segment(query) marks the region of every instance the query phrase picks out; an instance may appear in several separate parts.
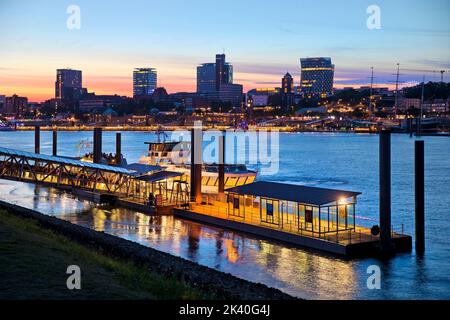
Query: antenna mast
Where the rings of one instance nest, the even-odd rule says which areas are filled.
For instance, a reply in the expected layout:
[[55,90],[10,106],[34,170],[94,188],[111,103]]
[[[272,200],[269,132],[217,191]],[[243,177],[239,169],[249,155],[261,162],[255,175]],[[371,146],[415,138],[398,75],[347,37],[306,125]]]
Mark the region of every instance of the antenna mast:
[[373,93],[373,87],[374,71],[374,67],[371,67],[371,82],[370,89],[369,106],[369,111],[372,112],[374,111],[373,104],[373,99],[372,101]]
[[398,104],[398,93],[399,79],[400,71],[399,67],[400,65],[401,64],[397,63],[397,71],[396,78],[395,101],[395,107],[394,111],[395,115],[397,114]]

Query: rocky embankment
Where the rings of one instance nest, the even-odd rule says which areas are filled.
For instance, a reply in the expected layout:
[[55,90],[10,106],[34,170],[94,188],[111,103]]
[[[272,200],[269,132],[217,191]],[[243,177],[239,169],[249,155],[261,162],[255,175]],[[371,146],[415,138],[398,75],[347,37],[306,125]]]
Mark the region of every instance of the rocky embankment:
[[189,285],[205,292],[211,292],[220,299],[239,299],[257,300],[276,299],[294,299],[277,289],[270,288],[265,285],[244,280],[236,277],[228,273],[224,273],[179,257],[147,247],[134,242],[81,226],[22,207],[2,201],[0,201],[0,207],[15,215],[36,220],[43,227],[50,229],[86,246],[99,251],[104,254],[126,260],[131,260],[138,264],[146,267],[149,271],[158,273],[170,278],[182,280]]

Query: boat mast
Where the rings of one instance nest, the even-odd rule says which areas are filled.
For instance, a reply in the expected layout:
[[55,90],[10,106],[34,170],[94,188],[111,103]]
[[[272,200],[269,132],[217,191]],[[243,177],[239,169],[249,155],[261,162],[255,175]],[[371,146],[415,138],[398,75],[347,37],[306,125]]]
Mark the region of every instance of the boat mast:
[[398,62],[397,64],[397,71],[396,75],[395,98],[395,115],[397,115],[398,103],[398,95],[399,79],[399,68],[400,64]]
[[373,111],[372,95],[373,97],[373,87],[374,71],[374,67],[371,67],[371,82],[370,89],[369,106],[369,111],[373,113],[374,109]]
[[422,87],[421,94],[420,114],[420,118],[418,122],[418,132],[420,136],[421,134],[421,123],[423,116],[423,112],[424,94],[424,89],[425,79],[425,75],[423,75]]

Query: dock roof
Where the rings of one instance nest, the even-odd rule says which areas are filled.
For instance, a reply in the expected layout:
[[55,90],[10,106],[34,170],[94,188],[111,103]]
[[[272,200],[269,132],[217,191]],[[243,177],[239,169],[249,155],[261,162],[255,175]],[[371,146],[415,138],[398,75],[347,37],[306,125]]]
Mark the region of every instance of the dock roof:
[[54,156],[34,153],[18,150],[0,147],[0,155],[23,157],[33,160],[39,160],[52,162],[66,165],[96,169],[102,170],[110,172],[130,175],[134,175],[134,172],[124,168],[107,165],[99,164],[77,160],[68,157]]
[[344,198],[348,198],[362,194],[359,192],[321,188],[289,184],[263,181],[258,181],[253,183],[227,189],[226,192],[236,193],[236,194],[257,196],[294,202],[319,206],[334,202]]
[[139,163],[132,163],[124,166],[124,168],[128,169],[129,170],[135,171],[137,175],[141,175],[146,173],[162,169],[162,167],[157,165],[151,165]]
[[149,182],[155,182],[166,179],[174,177],[178,177],[184,175],[180,172],[166,171],[160,171],[147,175],[143,175],[136,178],[138,180]]

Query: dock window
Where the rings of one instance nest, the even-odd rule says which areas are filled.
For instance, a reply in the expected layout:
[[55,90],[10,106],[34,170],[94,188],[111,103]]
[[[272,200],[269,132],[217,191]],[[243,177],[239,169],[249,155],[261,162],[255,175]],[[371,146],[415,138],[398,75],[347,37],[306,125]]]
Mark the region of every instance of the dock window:
[[308,207],[310,208],[305,209],[305,222],[310,223],[314,222],[313,221],[313,212],[312,208]]

